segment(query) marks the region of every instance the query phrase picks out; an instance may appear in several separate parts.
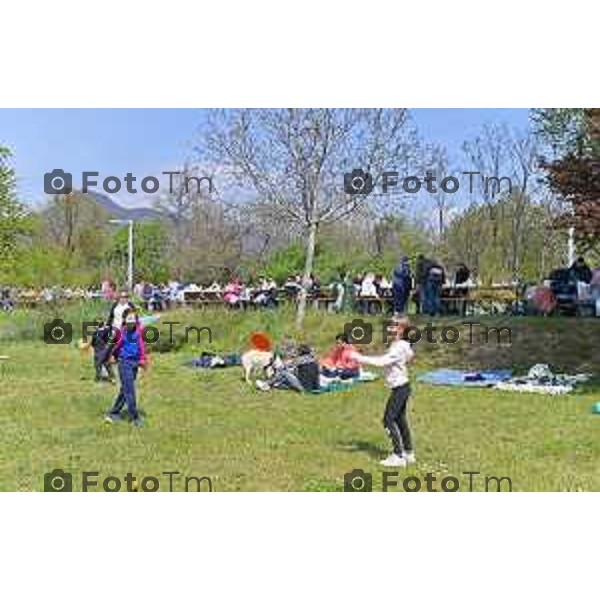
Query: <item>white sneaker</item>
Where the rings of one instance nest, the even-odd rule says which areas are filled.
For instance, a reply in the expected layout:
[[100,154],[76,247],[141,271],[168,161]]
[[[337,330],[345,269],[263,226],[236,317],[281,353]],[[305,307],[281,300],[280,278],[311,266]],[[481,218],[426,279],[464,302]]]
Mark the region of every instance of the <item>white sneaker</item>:
[[407,462],[404,457],[400,456],[396,454],[392,454],[380,462],[381,465],[385,467],[394,467],[403,468],[407,466]]
[[403,457],[407,464],[413,464],[416,462],[416,458],[414,452],[408,452],[410,453],[405,453],[404,452]]

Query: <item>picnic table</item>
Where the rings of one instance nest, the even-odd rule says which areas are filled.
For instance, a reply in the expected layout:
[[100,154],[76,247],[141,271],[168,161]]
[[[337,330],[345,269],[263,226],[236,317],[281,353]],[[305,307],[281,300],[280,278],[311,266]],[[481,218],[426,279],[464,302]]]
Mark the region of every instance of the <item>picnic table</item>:
[[477,308],[492,312],[507,312],[518,298],[518,286],[512,285],[495,285],[493,286],[478,287],[456,286],[447,286],[443,288],[440,300],[445,314],[457,314],[463,317],[469,314],[473,314]]
[[354,299],[355,306],[357,307],[358,311],[367,314],[383,314],[392,309],[393,303],[393,297],[391,291],[386,291],[380,296],[356,296]]
[[184,306],[190,306],[203,307],[211,305],[222,304],[223,302],[220,292],[212,292],[200,290],[184,290],[182,294],[182,298]]

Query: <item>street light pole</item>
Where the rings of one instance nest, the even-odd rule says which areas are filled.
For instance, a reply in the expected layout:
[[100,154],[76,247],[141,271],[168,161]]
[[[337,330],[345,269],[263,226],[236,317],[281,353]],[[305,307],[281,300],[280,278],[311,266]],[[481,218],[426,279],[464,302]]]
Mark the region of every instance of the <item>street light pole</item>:
[[134,292],[133,291],[133,220],[129,220],[129,225],[128,248],[128,288],[130,293]]
[[575,261],[575,230],[574,226],[569,228],[568,247],[568,266],[570,267]]

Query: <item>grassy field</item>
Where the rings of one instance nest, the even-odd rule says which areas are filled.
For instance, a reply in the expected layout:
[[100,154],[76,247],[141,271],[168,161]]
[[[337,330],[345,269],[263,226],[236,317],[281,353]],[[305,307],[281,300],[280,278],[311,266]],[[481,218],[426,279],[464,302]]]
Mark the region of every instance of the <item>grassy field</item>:
[[[382,381],[357,385],[348,390],[320,395],[300,395],[286,391],[258,392],[244,384],[240,368],[208,371],[189,368],[182,364],[203,350],[242,350],[250,330],[267,330],[276,338],[291,330],[292,315],[285,311],[240,314],[216,310],[167,314],[163,318],[212,328],[213,344],[186,345],[177,352],[153,353],[151,369],[139,381],[139,403],[146,417],[145,427],[138,431],[127,424],[105,425],[102,418],[117,392],[113,385],[94,383],[90,356],[71,345],[48,346],[41,340],[43,325],[54,313],[20,313],[0,316],[0,353],[11,357],[0,365],[0,490],[43,490],[43,475],[57,467],[74,473],[74,489],[81,489],[80,471],[100,471],[99,481],[110,475],[160,476],[162,487],[168,480],[163,471],[180,471],[182,476],[211,477],[215,491],[342,491],[344,474],[358,468],[373,474],[373,489],[381,489],[381,469],[376,462],[388,452],[388,443],[381,426],[381,414],[387,396]],[[480,472],[472,487],[479,491],[485,488],[484,477],[510,477],[514,491],[561,490],[600,490],[600,417],[590,413],[590,405],[600,399],[600,387],[593,383],[572,396],[555,397],[415,385],[410,415],[415,436],[418,462],[401,477],[415,476],[424,481],[428,472],[437,477],[437,490],[443,477],[453,476],[460,480],[461,491],[470,489],[466,471]],[[592,320],[514,318],[500,323],[513,329],[512,345],[469,344],[467,338],[454,345],[419,343],[415,373],[433,366],[511,366],[520,371],[540,361],[573,371],[600,372],[600,322]],[[302,338],[321,350],[327,348],[348,317],[310,313]],[[88,306],[69,310],[64,319],[74,321],[95,314],[99,308]]]

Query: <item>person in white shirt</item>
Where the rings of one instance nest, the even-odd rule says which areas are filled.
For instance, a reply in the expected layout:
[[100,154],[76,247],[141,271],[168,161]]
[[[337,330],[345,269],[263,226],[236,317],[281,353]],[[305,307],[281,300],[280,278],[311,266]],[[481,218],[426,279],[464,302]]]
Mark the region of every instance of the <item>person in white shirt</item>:
[[123,290],[119,295],[119,299],[111,307],[107,323],[115,330],[120,330],[122,326],[123,315],[126,310],[135,308],[133,303],[129,301],[129,296],[127,291]]
[[356,352],[352,356],[360,363],[383,368],[386,386],[391,389],[384,413],[383,424],[392,442],[394,452],[380,463],[386,467],[405,467],[410,463],[415,463],[415,458],[411,434],[406,415],[407,405],[410,394],[410,387],[408,373],[408,365],[414,358],[414,353],[410,344],[405,338],[405,333],[411,325],[406,317],[393,320],[388,328],[388,338],[392,341],[386,353],[380,356],[366,356]]
[[375,277],[372,273],[368,273],[364,278],[361,284],[360,295],[362,297],[367,297],[371,298],[374,297],[378,297],[377,288],[375,284]]

